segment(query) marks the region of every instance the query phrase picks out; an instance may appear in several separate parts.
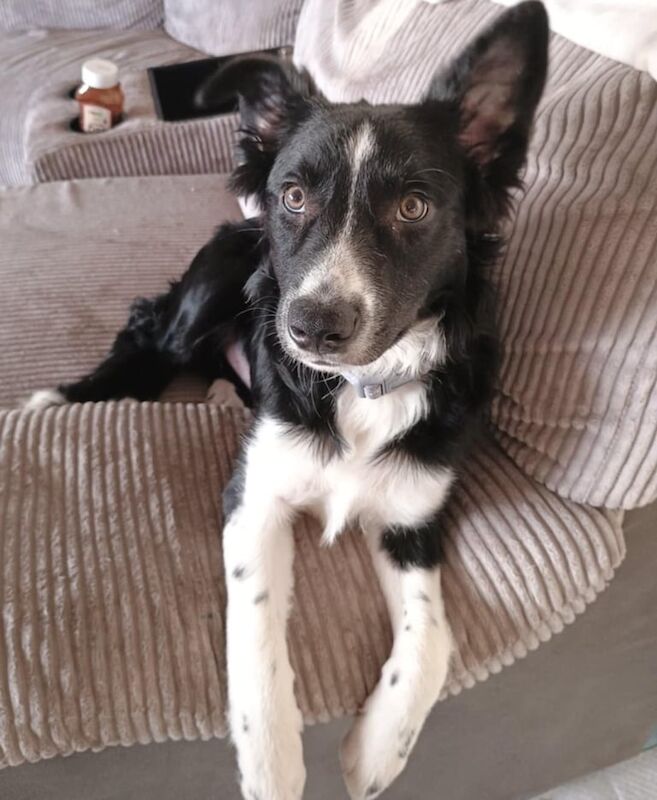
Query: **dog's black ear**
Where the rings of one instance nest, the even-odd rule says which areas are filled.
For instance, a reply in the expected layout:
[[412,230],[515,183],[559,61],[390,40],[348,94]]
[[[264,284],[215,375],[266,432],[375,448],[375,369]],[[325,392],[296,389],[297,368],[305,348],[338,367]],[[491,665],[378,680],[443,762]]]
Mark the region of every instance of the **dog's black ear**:
[[515,6],[504,13],[462,53],[447,71],[436,76],[432,82],[426,100],[456,103],[459,116],[459,140],[470,161],[492,190],[500,195],[499,201],[504,204],[507,190],[518,183],[518,173],[523,165],[535,110],[542,93],[546,77],[549,29],[547,15],[542,3],[532,0]]
[[208,109],[218,108],[238,97],[242,138],[240,142],[242,162],[233,175],[233,184],[236,190],[250,194],[262,195],[273,160],[284,138],[308,113],[307,97],[311,92],[311,84],[306,74],[298,72],[291,64],[269,56],[247,56],[234,59],[216,72],[197,92],[196,101],[199,106]]

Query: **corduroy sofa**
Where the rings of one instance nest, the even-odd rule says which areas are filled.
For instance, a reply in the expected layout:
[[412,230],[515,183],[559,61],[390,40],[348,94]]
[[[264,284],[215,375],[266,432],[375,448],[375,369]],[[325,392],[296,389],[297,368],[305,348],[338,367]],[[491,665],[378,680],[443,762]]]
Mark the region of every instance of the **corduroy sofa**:
[[[321,5],[314,0],[245,4],[232,0],[134,0],[32,4],[11,0],[1,7],[0,238],[0,762],[0,797],[12,800],[170,800],[238,797],[231,749],[224,740],[225,684],[220,494],[249,416],[225,387],[181,379],[156,403],[117,402],[24,412],[18,406],[30,392],[82,374],[102,356],[134,295],[156,293],[181,271],[218,223],[242,214],[225,185],[237,121],[233,115],[171,125],[156,120],[144,67],[244,49],[296,44],[297,57],[331,99],[414,100],[433,72],[500,9],[486,0],[415,4],[362,26],[363,14],[377,3]],[[504,360],[485,442],[475,452],[450,503],[445,583],[448,611],[458,646],[446,697],[433,712],[407,771],[389,791],[390,799],[518,800],[640,750],[657,721],[657,223],[657,86],[651,77],[553,36],[551,77],[542,103],[510,245],[496,275]],[[339,737],[376,680],[390,644],[387,616],[365,549],[355,532],[329,550],[319,548],[312,519],[297,528],[296,593],[289,638],[299,701],[309,726],[305,737],[309,800],[345,797],[336,760]],[[113,57],[122,67],[127,98],[126,121],[107,134],[84,137],[68,128],[76,107],[68,96],[85,56]],[[341,40],[319,46],[317,38],[330,29]]]

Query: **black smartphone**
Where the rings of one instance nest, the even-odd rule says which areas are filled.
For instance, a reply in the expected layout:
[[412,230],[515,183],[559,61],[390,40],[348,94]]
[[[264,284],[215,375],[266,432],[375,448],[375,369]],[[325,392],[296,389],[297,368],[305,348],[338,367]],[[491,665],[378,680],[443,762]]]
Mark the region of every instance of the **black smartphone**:
[[147,70],[157,117],[164,121],[179,121],[234,112],[237,108],[237,99],[231,100],[223,106],[210,109],[201,109],[196,106],[194,100],[198,88],[224,64],[237,57],[265,54],[287,60],[292,58],[292,47],[282,47],[271,49],[203,59],[149,68]]

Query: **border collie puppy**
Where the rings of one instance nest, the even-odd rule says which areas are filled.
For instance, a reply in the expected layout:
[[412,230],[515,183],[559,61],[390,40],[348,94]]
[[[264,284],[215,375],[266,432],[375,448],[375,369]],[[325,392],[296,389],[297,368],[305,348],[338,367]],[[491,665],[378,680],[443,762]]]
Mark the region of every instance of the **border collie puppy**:
[[[499,230],[524,161],[533,118],[546,75],[548,27],[542,4],[525,2],[502,14],[446,71],[435,76],[423,101],[415,105],[332,104],[301,91],[299,75],[271,60],[249,59],[225,68],[204,88],[206,98],[221,92],[239,94],[243,128],[242,159],[232,178],[237,191],[257,197],[263,213],[243,223],[224,225],[169,292],[152,300],[137,300],[107,359],[86,379],[34,397],[33,407],[54,402],[156,397],[179,368],[191,368],[211,378],[230,376],[254,406],[255,418],[225,498],[224,556],[228,592],[227,649],[231,733],[237,749],[243,795],[248,800],[298,800],[303,793],[302,719],[293,694],[294,679],[286,644],[286,625],[292,587],[293,519],[301,509],[311,509],[323,520],[326,543],[356,523],[367,540],[388,603],[395,641],[378,683],[342,744],[341,760],[348,791],[352,799],[376,798],[401,772],[447,677],[452,644],[441,593],[441,512],[490,387],[495,363],[495,340],[489,319],[485,276],[499,249]],[[235,343],[246,353],[251,375],[239,382]]]

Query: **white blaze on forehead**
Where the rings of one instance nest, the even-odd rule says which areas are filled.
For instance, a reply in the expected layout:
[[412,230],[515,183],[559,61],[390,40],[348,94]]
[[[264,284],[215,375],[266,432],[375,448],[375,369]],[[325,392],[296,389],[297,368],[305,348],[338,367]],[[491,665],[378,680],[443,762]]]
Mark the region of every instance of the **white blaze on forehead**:
[[352,250],[349,236],[351,232],[354,216],[357,183],[365,162],[373,156],[376,144],[373,127],[369,122],[364,122],[347,138],[346,155],[351,177],[347,202],[347,214],[338,238],[323,252],[320,261],[309,272],[298,291],[297,296],[324,294],[336,289],[343,295],[349,297],[359,297],[367,305],[370,299],[367,295],[368,288],[356,257]]
[[351,234],[355,217],[356,193],[359,177],[366,162],[374,156],[376,149],[376,141],[373,126],[367,121],[360,124],[346,139],[346,148],[345,157],[350,173],[349,190],[346,199],[347,208],[344,222],[336,239],[324,249],[305,277],[299,288],[290,300],[301,297],[320,297],[329,302],[337,296],[359,300],[362,309],[370,316],[375,299],[375,290],[364,272],[358,256],[352,247]]
[[371,123],[365,121],[350,138],[349,144],[350,156],[353,171],[352,174],[354,179],[356,178],[364,161],[373,155],[375,146],[375,141],[374,132]]
[[351,247],[348,235],[343,234],[324,250],[321,257],[305,277],[296,293],[297,297],[315,297],[330,301],[336,297],[343,297],[347,299],[359,299],[364,308],[369,308],[374,299],[372,287],[369,286],[358,258]]
[[359,176],[366,161],[372,158],[375,151],[376,142],[372,125],[368,122],[363,122],[348,140],[347,149],[347,157],[350,165],[351,175],[347,215],[345,223],[345,229],[349,229],[353,221],[355,206],[356,192]]

